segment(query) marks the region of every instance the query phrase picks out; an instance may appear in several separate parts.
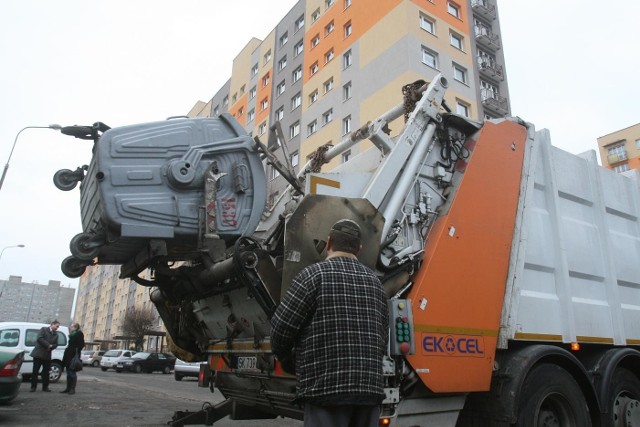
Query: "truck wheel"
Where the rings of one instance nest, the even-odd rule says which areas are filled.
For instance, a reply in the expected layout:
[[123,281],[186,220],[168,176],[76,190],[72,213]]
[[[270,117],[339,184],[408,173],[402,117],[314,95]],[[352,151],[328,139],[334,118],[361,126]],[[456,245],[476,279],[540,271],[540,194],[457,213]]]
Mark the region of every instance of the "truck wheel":
[[69,247],[72,254],[75,258],[82,260],[90,261],[97,256],[100,250],[100,245],[97,245],[94,240],[95,236],[91,234],[87,233],[79,233],[71,239]]
[[52,361],[50,366],[49,379],[50,382],[53,383],[57,382],[60,378],[62,373],[62,366],[60,362],[54,361]]
[[578,384],[568,372],[558,366],[550,364],[541,364],[530,371],[526,378],[521,392],[517,427],[591,427],[591,422],[586,401]]
[[622,427],[640,425],[640,424],[634,424],[640,422],[640,380],[629,370],[622,368],[617,368],[612,378],[610,392],[607,400],[608,410],[609,413],[604,425],[607,427]]

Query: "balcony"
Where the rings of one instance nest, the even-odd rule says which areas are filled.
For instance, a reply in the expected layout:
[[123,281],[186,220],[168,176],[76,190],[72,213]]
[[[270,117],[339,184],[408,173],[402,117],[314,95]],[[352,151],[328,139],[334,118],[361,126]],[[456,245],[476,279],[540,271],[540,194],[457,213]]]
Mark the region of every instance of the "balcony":
[[500,40],[498,35],[494,33],[489,27],[482,25],[476,24],[474,28],[476,42],[480,45],[490,50],[495,51],[501,48]]
[[472,9],[475,14],[489,20],[495,20],[497,16],[495,6],[488,0],[472,0],[471,5],[472,3]]
[[477,62],[480,73],[486,76],[502,81],[504,80],[504,75],[503,66],[499,64],[494,60],[490,58],[484,58],[477,56]]
[[626,150],[624,151],[613,154],[608,154],[607,157],[607,161],[609,165],[611,165],[624,161],[626,161],[628,158]]
[[485,88],[481,89],[481,98],[483,107],[491,111],[496,114],[504,116],[509,112],[508,107],[507,99],[501,96],[493,90]]

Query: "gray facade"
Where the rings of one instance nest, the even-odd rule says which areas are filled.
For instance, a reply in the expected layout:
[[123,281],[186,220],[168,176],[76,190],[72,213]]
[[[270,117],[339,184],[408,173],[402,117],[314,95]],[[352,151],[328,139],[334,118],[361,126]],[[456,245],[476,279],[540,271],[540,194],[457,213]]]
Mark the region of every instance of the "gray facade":
[[0,321],[18,321],[42,323],[49,323],[56,319],[67,326],[72,320],[72,310],[76,289],[61,286],[59,281],[50,280],[47,286],[33,283],[22,283],[22,276],[10,276],[8,280],[0,280]]

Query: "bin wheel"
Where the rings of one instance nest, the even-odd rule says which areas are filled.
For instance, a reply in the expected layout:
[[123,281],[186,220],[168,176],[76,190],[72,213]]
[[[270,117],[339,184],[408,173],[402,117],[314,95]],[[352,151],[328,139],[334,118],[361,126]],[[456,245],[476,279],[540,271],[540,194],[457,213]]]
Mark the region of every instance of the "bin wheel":
[[55,186],[59,189],[63,191],[69,191],[74,189],[77,185],[78,181],[73,171],[66,169],[61,169],[54,174],[53,181]]
[[87,262],[77,259],[72,256],[69,256],[62,261],[61,268],[63,274],[70,278],[77,278],[83,275],[86,269]]
[[70,250],[73,256],[79,260],[90,261],[98,255],[101,246],[96,241],[97,236],[87,233],[80,233],[74,236],[70,242]]

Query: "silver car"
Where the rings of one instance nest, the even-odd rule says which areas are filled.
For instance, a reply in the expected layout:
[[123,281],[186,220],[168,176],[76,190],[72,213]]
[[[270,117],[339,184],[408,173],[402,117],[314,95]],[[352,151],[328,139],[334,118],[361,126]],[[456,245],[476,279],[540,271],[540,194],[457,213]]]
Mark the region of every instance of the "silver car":
[[115,370],[117,364],[122,362],[125,359],[127,359],[134,355],[136,352],[132,350],[120,349],[112,349],[114,350],[109,350],[104,353],[100,362],[100,366],[102,371],[106,371],[110,368]]
[[199,362],[186,362],[180,359],[176,359],[174,367],[174,376],[175,380],[180,381],[185,377],[192,377],[197,378],[199,377],[200,367],[201,364],[207,364],[203,361]]
[[83,365],[88,365],[94,367],[99,366],[101,359],[103,354],[104,356],[105,351],[89,350],[83,350],[81,353],[81,358]]

